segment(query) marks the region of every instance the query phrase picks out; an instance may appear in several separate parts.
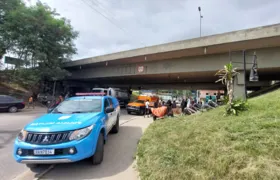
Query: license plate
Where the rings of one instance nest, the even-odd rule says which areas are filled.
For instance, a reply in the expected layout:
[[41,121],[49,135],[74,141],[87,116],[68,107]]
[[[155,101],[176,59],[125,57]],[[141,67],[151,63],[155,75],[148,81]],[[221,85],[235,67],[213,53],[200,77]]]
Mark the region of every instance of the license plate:
[[54,149],[36,149],[38,150],[34,150],[34,155],[54,155],[55,151]]

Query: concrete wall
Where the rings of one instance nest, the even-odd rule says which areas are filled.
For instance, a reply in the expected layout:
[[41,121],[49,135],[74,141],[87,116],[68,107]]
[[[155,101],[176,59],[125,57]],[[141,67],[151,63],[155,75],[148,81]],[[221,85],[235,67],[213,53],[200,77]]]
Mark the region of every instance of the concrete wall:
[[215,95],[216,94],[217,95],[219,91],[221,93],[219,94],[224,94],[224,92],[222,89],[221,91],[215,90],[202,90],[198,91],[200,92],[200,98],[206,98],[207,93],[209,95]]
[[[143,63],[141,64],[132,64],[117,66],[109,66],[99,67],[87,69],[83,69],[72,71],[72,79],[82,79],[104,77],[111,77],[126,76],[146,74],[161,74],[172,73],[191,72],[216,71],[221,68],[223,68],[223,65],[229,62],[229,53],[224,54],[208,55],[202,56],[190,57],[179,59],[174,59]],[[280,46],[275,48],[271,48],[261,49],[256,50],[257,55],[258,59],[257,60],[259,69],[264,68],[269,68],[280,67]],[[243,62],[242,52],[232,53],[232,62],[241,62],[233,64],[237,67],[243,68]],[[246,59],[247,59],[247,63],[251,63],[253,58],[254,57],[248,56],[253,54],[254,51],[248,51]],[[138,73],[137,68],[139,65],[144,66],[144,70],[142,73]],[[251,69],[251,65],[247,65],[247,69]]]

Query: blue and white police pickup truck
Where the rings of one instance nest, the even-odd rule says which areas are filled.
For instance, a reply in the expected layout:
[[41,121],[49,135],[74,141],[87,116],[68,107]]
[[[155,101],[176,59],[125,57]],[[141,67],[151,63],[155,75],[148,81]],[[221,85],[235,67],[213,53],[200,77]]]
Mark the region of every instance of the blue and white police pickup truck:
[[77,93],[78,96],[70,98],[64,101],[49,113],[40,117],[27,125],[22,129],[15,141],[14,148],[14,157],[17,162],[25,164],[31,168],[38,164],[49,164],[75,162],[84,159],[89,158],[94,165],[99,164],[103,161],[103,154],[105,141],[109,132],[118,133],[119,129],[120,107],[117,99],[113,97],[98,95],[95,93]]

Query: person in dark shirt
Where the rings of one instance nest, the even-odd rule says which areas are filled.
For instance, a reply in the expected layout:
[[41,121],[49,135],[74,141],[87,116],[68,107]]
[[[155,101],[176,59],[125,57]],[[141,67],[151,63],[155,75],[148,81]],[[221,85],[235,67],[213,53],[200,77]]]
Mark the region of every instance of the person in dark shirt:
[[170,100],[168,100],[166,104],[167,108],[167,115],[173,117],[173,115],[172,104]]
[[176,101],[174,99],[172,106],[172,108],[177,108]]
[[159,100],[157,100],[154,104],[154,108],[158,108],[159,106]]
[[185,108],[186,108],[187,103],[185,99],[183,99],[181,103],[181,110],[183,114]]

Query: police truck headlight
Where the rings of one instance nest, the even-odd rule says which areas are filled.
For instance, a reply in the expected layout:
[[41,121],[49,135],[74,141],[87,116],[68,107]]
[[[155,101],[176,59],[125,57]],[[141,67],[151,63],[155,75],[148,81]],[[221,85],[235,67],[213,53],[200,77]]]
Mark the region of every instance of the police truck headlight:
[[89,126],[85,128],[77,130],[72,133],[69,138],[70,142],[72,140],[79,140],[85,137],[90,134],[90,133],[92,130],[94,126],[95,125],[90,125],[92,126]]
[[22,129],[18,135],[18,140],[21,141],[25,141],[25,140],[27,136],[27,131],[23,130]]

